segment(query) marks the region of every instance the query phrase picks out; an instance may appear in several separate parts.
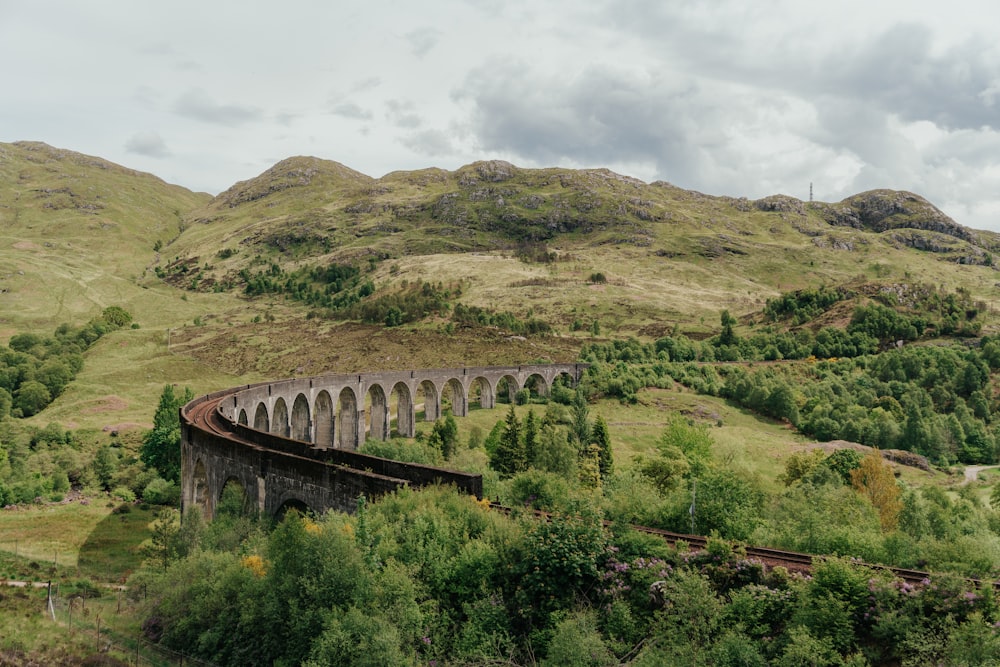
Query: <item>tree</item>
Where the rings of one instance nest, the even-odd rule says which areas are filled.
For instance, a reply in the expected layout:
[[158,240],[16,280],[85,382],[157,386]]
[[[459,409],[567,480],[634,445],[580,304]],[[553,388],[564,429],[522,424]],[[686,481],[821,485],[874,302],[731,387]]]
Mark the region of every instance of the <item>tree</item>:
[[104,490],[109,491],[112,487],[114,483],[114,476],[117,470],[118,464],[118,458],[109,445],[104,445],[97,450],[92,466],[99,483]]
[[570,443],[566,428],[557,424],[545,421],[540,432],[540,444],[536,458],[532,465],[542,470],[560,475],[565,478],[572,477],[577,465],[578,454],[574,445]]
[[602,478],[600,472],[600,451],[596,444],[589,444],[586,448],[580,455],[578,470],[578,475],[580,483],[586,488],[600,490]]
[[733,328],[737,323],[736,318],[731,315],[727,309],[721,312],[720,317],[722,329],[719,339],[719,344],[728,346],[736,343],[737,339]]
[[167,508],[162,508],[155,513],[155,520],[152,525],[151,543],[142,549],[142,553],[145,558],[155,563],[165,571],[173,560],[178,557],[177,546],[177,541],[179,533],[179,514],[174,510]]
[[36,414],[45,408],[51,401],[51,395],[49,389],[43,384],[35,380],[28,380],[19,387],[14,398],[14,407],[20,409],[23,416],[28,417]]
[[127,311],[119,306],[109,306],[102,311],[102,319],[114,326],[118,328],[128,326],[132,321],[132,315]]
[[538,423],[533,410],[529,409],[523,423],[523,434],[525,458],[527,466],[533,466],[537,465],[539,449],[539,430]]
[[586,399],[581,388],[577,388],[572,405],[572,429],[577,441],[578,446],[581,450],[589,443],[590,437],[590,431],[589,412]]
[[166,385],[162,391],[158,407],[154,416],[154,428],[145,434],[140,451],[140,457],[145,464],[158,470],[163,478],[169,481],[179,482],[181,461],[180,444],[181,439],[179,413],[180,408],[193,399],[193,392],[187,387],[182,395],[177,396],[172,385]]
[[73,378],[74,374],[71,368],[64,362],[56,357],[45,361],[38,369],[35,374],[35,379],[44,384],[48,389],[52,397],[58,396]]
[[606,478],[613,472],[613,457],[611,445],[610,436],[607,425],[603,417],[598,416],[593,425],[590,438],[590,443],[598,448],[599,454],[599,461],[600,474],[602,478]]
[[900,492],[891,465],[883,459],[878,448],[874,448],[862,459],[859,467],[851,471],[851,481],[855,490],[867,498],[878,511],[883,532],[889,532],[895,529],[898,524],[902,505],[900,498]]
[[506,478],[526,469],[527,463],[524,448],[524,443],[520,433],[521,427],[513,403],[509,410],[505,425],[490,460],[490,467],[498,471],[502,477]]
[[457,424],[454,417],[449,414],[444,418],[436,420],[428,437],[428,444],[440,450],[445,460],[450,459],[457,446]]

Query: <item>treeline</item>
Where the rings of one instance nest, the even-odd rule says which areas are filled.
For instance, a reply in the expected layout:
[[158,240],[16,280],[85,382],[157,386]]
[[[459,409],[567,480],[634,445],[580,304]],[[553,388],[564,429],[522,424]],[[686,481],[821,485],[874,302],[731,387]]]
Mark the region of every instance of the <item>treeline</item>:
[[445,316],[450,308],[450,300],[461,295],[461,285],[446,286],[440,282],[436,284],[419,280],[413,283],[403,283],[399,290],[370,297],[336,313],[331,313],[331,317],[338,319],[356,319],[368,324],[379,324],[389,327],[416,322],[432,315]]
[[245,282],[244,293],[251,297],[267,294],[283,295],[312,307],[336,311],[348,308],[375,291],[374,284],[369,280],[363,280],[361,272],[357,267],[332,263],[326,266],[304,267],[288,273],[278,264],[272,262],[267,269],[254,272],[247,268],[241,269],[239,276]]
[[[906,325],[899,325],[900,333],[909,333],[908,328],[912,326],[917,336],[926,334],[941,336],[953,335],[967,337],[978,335],[981,329],[980,315],[986,308],[985,302],[974,302],[968,289],[960,286],[955,292],[945,292],[934,286],[923,284],[883,285],[872,292],[871,299],[889,309],[905,309],[909,314]],[[786,293],[767,301],[764,310],[765,319],[772,322],[787,321],[796,326],[805,324],[817,318],[838,303],[855,299],[860,296],[857,291],[844,287],[832,288],[823,287]]]
[[132,316],[119,306],[105,308],[101,316],[76,329],[68,324],[60,325],[50,337],[29,333],[16,334],[11,337],[6,348],[0,349],[0,416],[29,417],[41,411],[63,392],[83,366],[83,353],[105,334],[132,323]]
[[417,322],[431,316],[450,317],[450,327],[496,327],[514,334],[532,335],[551,332],[551,326],[542,320],[530,317],[523,319],[510,312],[465,305],[455,301],[462,295],[461,283],[447,284],[418,280],[414,282],[402,281],[399,288],[393,291],[378,293],[374,282],[365,278],[358,267],[333,263],[325,266],[305,267],[286,273],[278,263],[271,263],[268,268],[254,272],[246,268],[240,270],[240,278],[245,282],[244,293],[251,297],[269,294],[282,295],[311,307],[310,316],[342,320],[358,320],[364,323],[392,327]]
[[542,334],[551,332],[551,326],[545,321],[532,317],[522,319],[507,311],[496,311],[475,306],[466,306],[458,302],[454,307],[451,318],[454,323],[460,326],[485,326],[499,328],[517,334]]
[[904,449],[925,456],[933,463],[992,463],[1000,460],[1000,423],[994,419],[998,408],[990,381],[991,372],[1000,368],[1000,340],[984,336],[978,349],[957,345],[920,345],[888,350],[879,354],[810,364],[745,366],[669,362],[676,339],[662,339],[653,344],[624,341],[588,346],[582,358],[594,364],[585,375],[584,386],[590,394],[612,396],[629,402],[644,387],[669,387],[676,381],[703,393],[727,398],[760,414],[791,423],[807,435],[822,441],[842,439],[887,449]]
[[9,419],[0,423],[0,506],[19,504],[23,505],[62,501],[73,490],[89,495],[105,493],[118,502],[129,503],[139,500],[152,504],[177,504],[181,491],[176,483],[164,479],[156,469],[144,464],[139,453],[140,444],[132,434],[111,435],[97,431],[67,430],[54,423],[43,427],[21,427],[19,423]]
[[[119,501],[130,502],[140,499],[153,504],[177,503],[180,489],[174,480],[164,479],[172,471],[168,468],[162,473],[151,464],[146,466],[139,455],[140,444],[133,434],[125,434],[67,430],[54,423],[41,427],[14,420],[11,416],[28,416],[21,401],[35,382],[50,393],[37,392],[41,396],[57,397],[81,367],[85,350],[106,333],[130,324],[132,316],[121,307],[113,306],[104,310],[101,316],[78,328],[62,324],[50,338],[27,333],[13,336],[8,350],[0,350],[0,359],[16,360],[17,364],[0,369],[2,378],[29,377],[14,389],[12,401],[6,384],[0,390],[0,399],[8,410],[0,418],[0,505],[62,501],[72,489],[89,493],[106,492]],[[170,421],[168,430],[177,435],[168,448],[176,455],[179,472],[179,406],[176,401],[157,413],[156,422]],[[40,400],[36,407],[39,411],[45,407]],[[189,391],[182,398],[190,401]],[[169,388],[163,393],[173,396]]]

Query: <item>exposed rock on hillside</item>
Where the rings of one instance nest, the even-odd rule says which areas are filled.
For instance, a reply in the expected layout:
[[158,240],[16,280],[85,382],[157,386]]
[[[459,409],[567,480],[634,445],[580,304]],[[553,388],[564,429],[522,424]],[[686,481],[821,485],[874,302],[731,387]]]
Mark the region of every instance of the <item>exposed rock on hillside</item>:
[[967,229],[958,224],[922,197],[909,192],[885,190],[873,190],[849,197],[838,204],[817,203],[812,205],[829,224],[879,232],[891,229],[909,228],[936,232],[973,243],[978,242],[978,238]]
[[755,201],[754,204],[758,210],[772,212],[787,212],[805,215],[805,205],[801,200],[785,195],[778,194],[763,198]]

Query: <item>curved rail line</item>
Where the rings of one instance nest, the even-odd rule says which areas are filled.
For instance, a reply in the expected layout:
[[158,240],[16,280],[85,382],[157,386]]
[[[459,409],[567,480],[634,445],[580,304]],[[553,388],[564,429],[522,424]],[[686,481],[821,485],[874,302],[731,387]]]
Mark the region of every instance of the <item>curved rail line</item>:
[[[208,398],[194,405],[185,414],[193,425],[219,436],[254,449],[263,449],[259,445],[239,436],[231,430],[229,421],[222,416],[218,408],[219,404],[226,396],[222,395]],[[743,550],[748,558],[761,561],[771,567],[780,566],[796,572],[810,572],[816,561],[824,559],[828,556],[797,552],[757,546],[743,546]],[[659,537],[672,546],[682,543],[694,551],[705,550],[709,544],[707,536],[681,533],[640,525],[631,525],[634,530]],[[858,561],[859,565],[888,572],[908,583],[918,584],[927,582],[932,576],[930,572],[868,563]],[[490,503],[490,508],[510,515],[514,510],[497,503]],[[551,519],[552,513],[536,510],[524,510],[542,518]],[[992,585],[1000,591],[1000,581],[995,581]],[[983,583],[977,579],[969,579],[975,583]],[[609,528],[612,522],[604,521]]]
[[[826,560],[830,556],[782,550],[768,547],[741,545],[743,551],[748,558],[761,561],[770,567],[780,566],[794,572],[810,572],[816,561]],[[692,552],[707,549],[709,538],[705,536],[681,533],[645,526],[633,524],[629,526],[638,532],[657,536],[673,546],[684,542]],[[891,572],[895,576],[908,583],[915,584],[927,583],[934,574],[924,571],[856,561],[858,565],[878,570]],[[545,511],[525,509],[531,514],[549,520],[554,514]],[[490,508],[509,515],[513,510],[497,503],[490,503]],[[972,578],[967,578],[971,583],[982,584],[983,580]],[[1000,590],[1000,580],[991,583],[995,589]],[[604,521],[606,527],[612,527],[612,522]]]

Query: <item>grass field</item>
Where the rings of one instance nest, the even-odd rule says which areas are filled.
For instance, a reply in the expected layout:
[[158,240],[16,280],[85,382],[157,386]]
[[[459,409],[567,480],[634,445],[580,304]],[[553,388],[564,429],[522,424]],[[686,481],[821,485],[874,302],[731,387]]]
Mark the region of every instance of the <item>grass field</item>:
[[93,497],[87,504],[76,502],[59,503],[0,510],[0,550],[4,555],[7,578],[39,579],[56,574],[65,577],[83,577],[106,582],[120,581],[141,564],[140,544],[150,537],[149,524],[153,519],[151,510],[132,506],[127,513],[116,513],[112,511],[119,503]]

